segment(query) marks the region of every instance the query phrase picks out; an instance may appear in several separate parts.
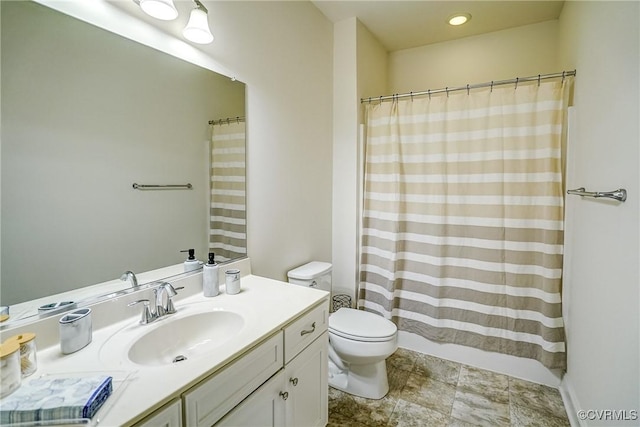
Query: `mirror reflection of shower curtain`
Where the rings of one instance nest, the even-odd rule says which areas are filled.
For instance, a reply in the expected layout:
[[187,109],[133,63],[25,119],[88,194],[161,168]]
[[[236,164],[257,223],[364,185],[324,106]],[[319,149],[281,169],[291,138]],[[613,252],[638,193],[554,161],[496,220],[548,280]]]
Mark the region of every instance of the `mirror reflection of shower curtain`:
[[366,105],[367,117],[364,202],[363,206],[359,306],[393,320],[401,331],[407,331],[436,342],[453,343],[537,360],[549,368],[565,368],[565,347],[560,295],[563,253],[563,181],[561,163],[563,121],[566,105],[567,83],[551,82],[498,87]]
[[245,121],[234,121],[218,123],[212,126],[212,137],[210,147],[210,185],[211,193],[209,251],[215,253],[218,262],[246,256],[246,194],[245,171]]

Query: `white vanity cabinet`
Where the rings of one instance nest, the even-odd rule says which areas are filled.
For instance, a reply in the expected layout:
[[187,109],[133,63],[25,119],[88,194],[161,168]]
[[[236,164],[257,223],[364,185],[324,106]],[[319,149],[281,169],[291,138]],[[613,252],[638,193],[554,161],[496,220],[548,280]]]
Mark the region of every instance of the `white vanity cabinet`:
[[282,368],[283,360],[283,339],[282,332],[278,332],[224,369],[183,394],[185,425],[191,427],[210,426],[214,424],[273,375]]
[[326,331],[289,363],[285,367],[285,391],[289,397],[285,400],[286,426],[291,427],[316,427],[325,426],[328,421],[328,361],[327,357],[328,341],[328,335]]
[[328,345],[328,305],[322,304],[284,328],[284,363],[280,372],[259,388],[218,423],[216,427],[258,426],[263,427],[276,426],[299,427],[325,426],[328,420],[328,361],[327,357]]
[[215,427],[236,427],[240,426],[263,427],[318,427],[325,426],[328,421],[328,393],[327,360],[328,334],[324,332],[276,375],[258,389],[219,422]]
[[286,426],[297,427],[326,425],[328,414],[328,390],[327,363],[328,336],[327,332],[328,306],[325,301],[291,323],[222,370],[183,394],[185,426],[263,426]]

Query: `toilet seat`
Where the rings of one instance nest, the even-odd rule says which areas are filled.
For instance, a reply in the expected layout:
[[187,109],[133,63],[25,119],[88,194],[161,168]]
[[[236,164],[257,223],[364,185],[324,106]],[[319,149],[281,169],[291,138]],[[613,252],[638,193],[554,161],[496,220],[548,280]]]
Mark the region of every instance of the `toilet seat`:
[[330,316],[328,328],[329,332],[346,339],[365,342],[382,342],[392,340],[397,332],[397,326],[390,321],[380,316],[370,312],[343,307]]

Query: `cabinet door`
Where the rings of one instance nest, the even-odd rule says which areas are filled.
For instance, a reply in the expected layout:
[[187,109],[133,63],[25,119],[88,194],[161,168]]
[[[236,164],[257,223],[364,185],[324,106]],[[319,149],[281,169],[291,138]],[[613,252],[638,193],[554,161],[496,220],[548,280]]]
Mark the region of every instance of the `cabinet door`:
[[178,399],[173,402],[166,405],[135,425],[135,427],[182,427],[182,407],[181,400]]
[[283,367],[283,340],[281,331],[257,346],[228,366],[183,394],[185,417],[185,425],[189,427],[209,427],[215,423],[279,370]]
[[280,427],[284,426],[285,418],[285,400],[288,396],[284,390],[283,383],[285,378],[284,371],[280,372],[259,388],[215,425],[217,427],[236,427],[240,426],[263,427]]
[[285,378],[288,395],[286,402],[286,418],[288,427],[299,427],[326,426],[328,419],[328,333],[324,332],[312,343],[285,367]]

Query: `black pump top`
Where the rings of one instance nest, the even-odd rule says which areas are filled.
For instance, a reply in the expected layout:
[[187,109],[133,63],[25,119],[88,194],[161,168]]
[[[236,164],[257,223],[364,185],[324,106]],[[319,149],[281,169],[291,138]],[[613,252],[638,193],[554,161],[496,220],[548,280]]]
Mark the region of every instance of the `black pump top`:
[[188,252],[189,256],[188,255],[188,260],[195,260],[195,249],[190,249],[186,250],[179,251],[181,252]]
[[215,262],[214,260],[215,254],[213,252],[209,252],[208,259],[208,263],[206,263],[211,265],[216,263]]

